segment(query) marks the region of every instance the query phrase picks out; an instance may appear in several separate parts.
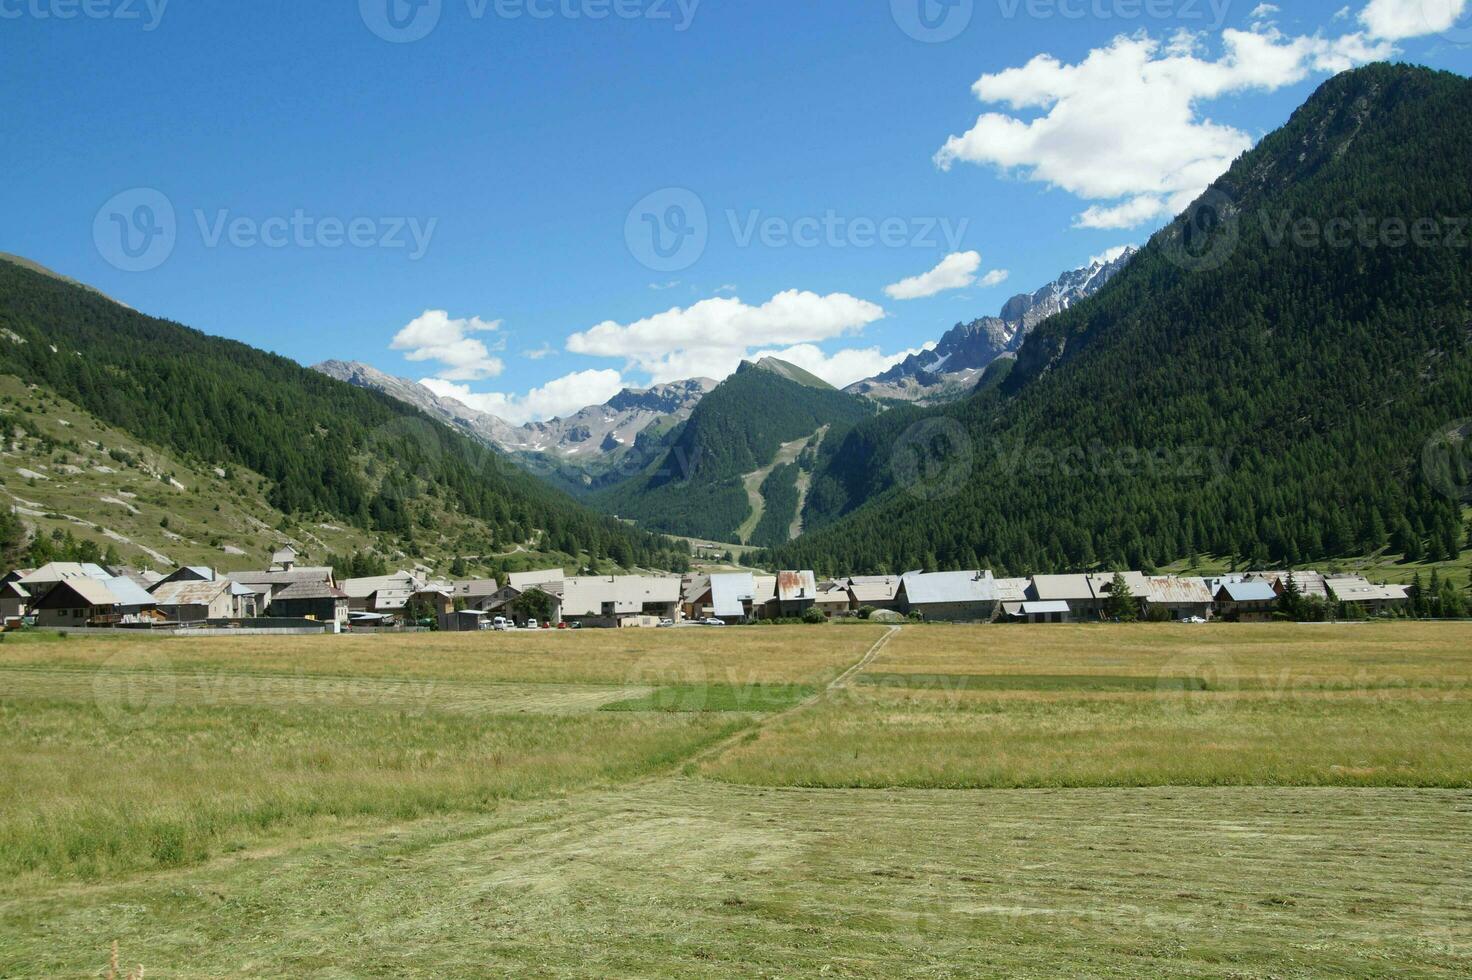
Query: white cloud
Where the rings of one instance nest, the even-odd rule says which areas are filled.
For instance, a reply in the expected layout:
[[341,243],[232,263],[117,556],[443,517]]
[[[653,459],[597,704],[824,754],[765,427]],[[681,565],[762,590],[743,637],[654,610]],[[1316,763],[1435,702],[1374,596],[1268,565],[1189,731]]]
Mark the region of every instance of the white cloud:
[[725,284],[713,290],[716,293],[726,293],[733,294],[737,292],[737,287],[733,284]]
[[1122,256],[1132,247],[1130,244],[1112,247],[1097,255],[1092,256],[1090,260],[1090,265],[1102,265],[1107,264],[1116,260]]
[[1280,12],[1280,8],[1274,4],[1270,3],[1261,3],[1249,14],[1249,19],[1253,21],[1260,21],[1268,19],[1274,14]]
[[609,320],[568,338],[567,349],[574,353],[623,359],[629,366],[649,373],[655,383],[700,376],[722,378],[730,374],[751,349],[813,343],[853,334],[886,315],[878,305],[840,292],[824,296],[805,291],[791,290],[780,293],[760,306],[749,306],[736,297],[706,299],[686,308],[677,307],[626,325]]
[[751,355],[751,360],[769,356],[784,360],[808,371],[838,388],[843,388],[857,381],[880,374],[914,354],[935,348],[932,341],[923,347],[886,355],[877,347],[844,349],[828,355],[815,345],[798,345],[779,350],[764,350]]
[[1389,40],[1400,40],[1444,31],[1456,24],[1465,10],[1468,0],[1372,0],[1359,15],[1359,20],[1373,37]]
[[1222,31],[1220,56],[1202,57],[1206,36],[1180,31],[1163,41],[1142,33],[1116,37],[1108,46],[1093,50],[1078,64],[1065,64],[1050,55],[1038,55],[1021,67],[981,76],[972,89],[981,102],[1003,104],[1012,112],[984,112],[968,132],[949,138],[934,159],[943,170],[962,162],[995,166],[1056,187],[1083,199],[1110,203],[1092,205],[1075,222],[1094,229],[1131,227],[1181,211],[1254,142],[1247,133],[1200,116],[1201,102],[1251,90],[1270,91],[1301,81],[1311,73],[1335,72],[1391,55],[1393,46],[1356,32],[1334,39],[1312,36],[1291,37],[1266,24],[1251,29]]
[[539,347],[522,351],[522,356],[527,359],[535,361],[543,360],[557,352],[548,344],[544,343]]
[[663,291],[677,287],[682,283],[678,280],[673,280],[661,283],[650,283],[649,288],[654,291]]
[[978,251],[951,253],[932,269],[922,274],[904,279],[885,288],[885,294],[896,300],[908,300],[933,296],[943,291],[968,287],[974,283],[982,258]]
[[437,372],[443,378],[453,380],[476,380],[499,376],[505,365],[499,358],[493,356],[485,343],[468,334],[496,332],[500,329],[502,321],[484,321],[478,317],[453,319],[443,310],[427,310],[397,333],[391,343],[391,349],[404,352],[407,360],[415,362],[435,361],[445,368]]
[[992,287],[1007,281],[1010,275],[1010,271],[1002,269],[988,271],[979,281],[979,285],[984,288]]
[[472,391],[469,385],[457,384],[442,378],[426,378],[419,382],[441,397],[454,398],[472,408],[492,414],[513,424],[570,415],[585,407],[606,402],[626,386],[619,372],[614,370],[586,370],[555,379],[522,395],[495,392],[481,393]]

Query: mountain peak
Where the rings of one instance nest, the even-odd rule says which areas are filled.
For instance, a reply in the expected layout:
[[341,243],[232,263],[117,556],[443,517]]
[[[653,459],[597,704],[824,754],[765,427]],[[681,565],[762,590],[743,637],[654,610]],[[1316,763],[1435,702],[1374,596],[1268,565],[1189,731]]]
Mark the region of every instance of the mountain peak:
[[745,360],[738,368],[738,372],[749,370],[760,370],[769,372],[804,386],[821,389],[833,389],[832,385],[813,374],[789,362],[770,356],[764,356],[754,363]]

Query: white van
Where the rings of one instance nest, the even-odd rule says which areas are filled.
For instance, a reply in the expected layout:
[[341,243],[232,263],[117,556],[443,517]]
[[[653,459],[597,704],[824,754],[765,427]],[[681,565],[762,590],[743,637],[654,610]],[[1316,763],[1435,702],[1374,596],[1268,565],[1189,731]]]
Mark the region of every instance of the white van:
[[494,631],[506,631],[511,628],[511,624],[509,620],[501,616],[496,616],[492,622],[492,627]]

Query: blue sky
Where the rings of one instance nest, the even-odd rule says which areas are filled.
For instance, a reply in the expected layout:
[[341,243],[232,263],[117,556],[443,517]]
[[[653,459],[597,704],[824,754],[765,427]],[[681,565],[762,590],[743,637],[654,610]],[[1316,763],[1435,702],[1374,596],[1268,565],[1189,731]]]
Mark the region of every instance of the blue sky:
[[1241,150],[1281,123],[1332,71],[1385,56],[1468,73],[1472,60],[1472,0],[1375,0],[1267,5],[1216,0],[875,0],[817,3],[776,0],[269,0],[0,0],[2,250],[24,254],[140,309],[312,363],[329,358],[364,360],[518,421],[605,400],[619,385],[730,371],[741,357],[776,350],[843,384],[1093,257],[1147,237]]

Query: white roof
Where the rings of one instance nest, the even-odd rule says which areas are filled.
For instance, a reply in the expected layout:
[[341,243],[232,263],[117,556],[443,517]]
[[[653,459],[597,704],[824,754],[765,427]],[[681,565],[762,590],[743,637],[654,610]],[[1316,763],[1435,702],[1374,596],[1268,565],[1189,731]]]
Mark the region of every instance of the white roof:
[[710,577],[711,603],[715,617],[740,617],[747,614],[746,603],[753,602],[755,597],[755,583],[753,573],[738,573],[714,574]]
[[1020,602],[1025,601],[1029,580],[1025,578],[994,579],[999,600],[1005,602]]
[[228,579],[220,579],[215,581],[187,580],[163,583],[155,587],[152,595],[153,601],[162,606],[209,605],[218,599],[220,595],[231,591],[232,587]]
[[1270,601],[1276,600],[1277,594],[1271,585],[1264,581],[1224,582],[1218,591],[1218,595],[1225,593],[1229,601],[1240,602],[1247,602]]
[[1058,600],[1050,601],[1030,601],[1021,603],[1021,612],[1025,615],[1058,614],[1068,613],[1071,609],[1066,601]]
[[534,586],[557,583],[564,580],[567,576],[561,568],[511,573],[508,577],[508,584],[519,592],[523,592]]
[[927,573],[911,572],[903,576],[902,583],[907,602],[912,605],[976,602],[993,602],[997,600],[997,591],[990,571],[973,571]]
[[113,577],[106,571],[94,563],[54,562],[45,565],[18,580],[24,587],[36,584],[49,584],[83,578],[90,578],[96,580],[105,580]]
[[575,577],[566,579],[562,609],[564,616],[602,616],[604,604],[612,604],[615,615],[641,613],[646,603],[657,604],[678,604],[680,597],[681,579],[673,577],[637,576],[618,576],[614,577]]
[[861,603],[872,602],[887,602],[895,600],[901,579],[897,576],[856,576],[848,579],[848,586],[855,600]]
[[111,606],[120,604],[119,600],[103,581],[87,576],[66,579],[55,586],[68,588],[79,596],[91,606]]
[[1326,580],[1327,586],[1339,601],[1348,602],[1398,601],[1408,599],[1407,587],[1402,585],[1376,585],[1359,576],[1350,577],[1330,578]]
[[341,583],[339,587],[351,598],[366,598],[382,590],[414,591],[420,586],[419,580],[410,573],[402,570],[390,575],[349,579]]

